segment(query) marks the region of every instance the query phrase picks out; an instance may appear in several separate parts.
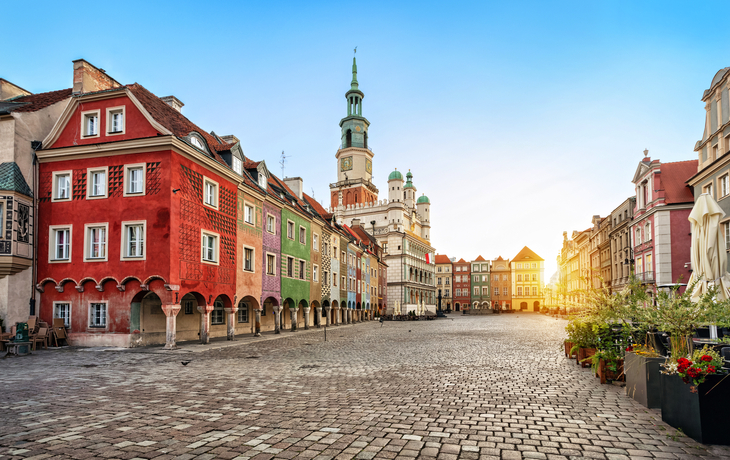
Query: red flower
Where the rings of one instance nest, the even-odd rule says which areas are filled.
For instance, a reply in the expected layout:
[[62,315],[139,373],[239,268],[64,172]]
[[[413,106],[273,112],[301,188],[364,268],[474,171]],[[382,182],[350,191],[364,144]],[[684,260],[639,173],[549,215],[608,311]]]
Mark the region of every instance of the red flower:
[[629,345],[626,349],[627,352],[632,352],[633,350],[633,346],[631,345]]
[[690,365],[691,365],[691,361],[686,358],[682,357],[677,360],[677,361],[679,365],[683,365],[686,363]]
[[689,368],[687,371],[687,376],[694,379],[700,376],[701,370],[697,368]]
[[707,372],[709,374],[713,374],[717,371],[716,370],[715,366],[710,365],[709,367],[708,365]]
[[704,362],[710,362],[712,361],[712,357],[708,355],[704,355],[699,359]]

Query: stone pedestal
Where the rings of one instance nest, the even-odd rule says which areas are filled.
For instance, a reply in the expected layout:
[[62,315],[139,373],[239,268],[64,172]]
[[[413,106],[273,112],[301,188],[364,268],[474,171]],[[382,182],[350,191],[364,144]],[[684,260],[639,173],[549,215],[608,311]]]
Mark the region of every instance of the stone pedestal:
[[178,304],[171,304],[169,305],[161,305],[162,310],[166,317],[166,340],[165,349],[176,349],[176,317],[182,307]]
[[291,316],[291,332],[295,332],[297,329],[297,314],[298,308],[289,308]]
[[281,332],[281,321],[280,314],[282,310],[283,309],[279,306],[274,306],[273,308],[275,324],[275,334],[280,334]]
[[309,325],[310,313],[311,307],[307,307],[303,309],[304,313],[304,328],[305,330],[309,330]]
[[322,320],[321,322],[322,314],[322,307],[319,307],[315,308],[316,321],[317,328],[321,328],[321,326]]
[[210,322],[210,313],[214,310],[214,305],[206,305],[204,306],[198,306],[197,308],[201,315],[200,340],[202,344],[209,344]]
[[330,326],[330,319],[331,311],[332,311],[331,307],[325,307],[326,313],[326,319],[325,326]]

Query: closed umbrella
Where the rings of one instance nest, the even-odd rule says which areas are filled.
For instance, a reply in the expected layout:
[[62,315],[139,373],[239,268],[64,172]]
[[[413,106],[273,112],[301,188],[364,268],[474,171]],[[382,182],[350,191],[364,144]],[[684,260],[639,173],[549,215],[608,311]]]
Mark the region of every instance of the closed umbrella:
[[[691,263],[693,271],[690,277],[688,284],[698,281],[691,295],[692,301],[696,301],[712,286],[717,286],[717,300],[724,300],[730,298],[730,276],[727,272],[727,258],[725,241],[720,229],[719,220],[725,216],[724,212],[709,194],[703,193],[698,198],[689,216],[689,220],[691,224]],[[713,337],[716,336],[716,328],[712,327]]]

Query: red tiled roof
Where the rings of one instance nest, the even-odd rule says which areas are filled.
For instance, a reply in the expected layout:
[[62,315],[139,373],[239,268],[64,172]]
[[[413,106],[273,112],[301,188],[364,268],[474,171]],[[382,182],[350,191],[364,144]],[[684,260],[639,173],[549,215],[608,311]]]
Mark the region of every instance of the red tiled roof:
[[661,173],[661,184],[665,192],[665,204],[688,203],[695,201],[691,188],[687,186],[686,181],[697,172],[698,160],[689,160],[687,161],[662,163],[660,167]]
[[14,112],[32,112],[40,110],[63,100],[70,97],[72,93],[72,88],[42,93],[34,94],[13,99],[6,102],[21,103],[27,104],[11,110]]
[[188,136],[190,132],[194,131],[201,135],[206,141],[215,160],[222,164],[228,165],[216,152],[230,150],[234,144],[223,143],[211,135],[200,128],[189,120],[181,113],[171,107],[159,98],[138,83],[135,83],[130,85],[126,86],[134,95],[157,122],[164,126],[173,133],[176,137],[183,137]]
[[254,161],[246,158],[243,164],[244,169],[256,169],[261,162],[259,161]]
[[475,261],[477,262],[486,261],[480,254]]
[[377,241],[369,234],[367,232],[363,227],[359,226],[358,227],[354,227],[350,230],[353,230],[364,243],[368,243],[372,244],[377,245]]
[[500,256],[496,259],[494,260],[498,261],[503,261],[504,259]]
[[462,258],[458,260],[457,263],[468,263]]
[[545,261],[542,258],[526,246],[512,259],[513,263],[515,261],[527,260],[534,261]]
[[325,219],[328,219],[325,217],[328,213],[323,206],[312,197],[311,197],[305,193],[303,193],[303,197],[308,204],[321,216]]
[[435,263],[438,264],[451,264],[451,262],[447,255],[436,254],[435,259]]

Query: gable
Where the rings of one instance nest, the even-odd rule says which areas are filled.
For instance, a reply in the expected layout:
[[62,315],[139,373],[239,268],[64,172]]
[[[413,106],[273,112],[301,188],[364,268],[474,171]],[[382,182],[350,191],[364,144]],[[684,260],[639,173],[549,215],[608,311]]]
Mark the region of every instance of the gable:
[[645,162],[641,161],[638,165],[632,180],[632,183],[638,183],[640,180],[645,174],[649,169],[649,164]]
[[[153,126],[147,114],[145,114],[124,90],[114,92],[105,97],[85,99],[73,98],[69,101],[69,105],[59,119],[56,125],[44,142],[44,149],[96,144],[132,139],[154,137],[160,134],[167,134]],[[94,114],[98,115],[97,128],[97,135],[91,136],[85,136],[84,116]],[[116,110],[121,110],[123,114],[122,129],[120,133],[111,133],[110,113]]]

